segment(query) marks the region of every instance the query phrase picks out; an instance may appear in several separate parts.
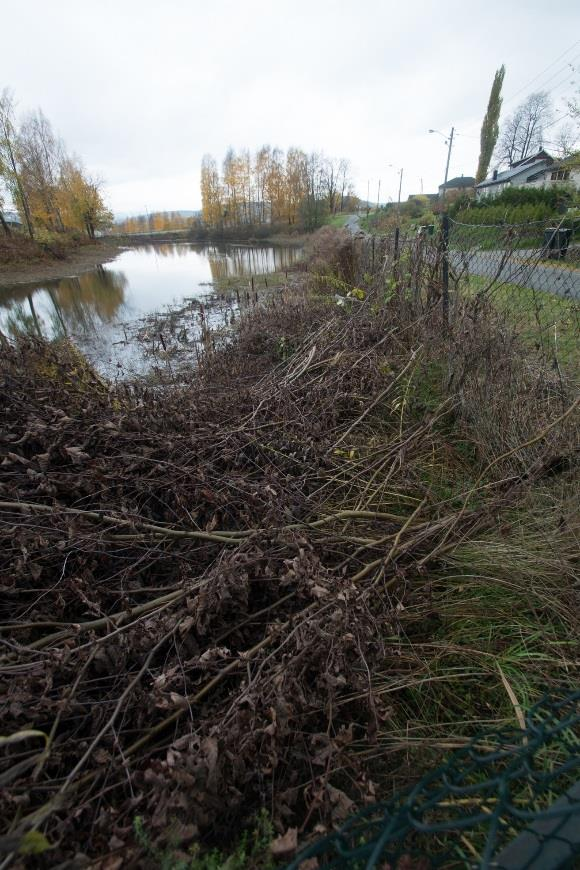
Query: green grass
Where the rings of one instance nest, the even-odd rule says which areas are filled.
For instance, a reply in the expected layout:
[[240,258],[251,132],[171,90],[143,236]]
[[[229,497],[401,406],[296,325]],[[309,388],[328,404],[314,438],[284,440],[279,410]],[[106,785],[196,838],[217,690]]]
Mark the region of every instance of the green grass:
[[[577,683],[576,639],[579,626],[572,600],[576,573],[578,519],[574,504],[574,482],[566,472],[524,491],[514,504],[496,511],[492,527],[469,535],[444,552],[423,579],[409,577],[410,594],[398,616],[400,667],[372,674],[373,686],[389,706],[390,714],[378,734],[379,751],[385,753],[377,758],[387,785],[393,781],[392,757],[408,758],[413,776],[439,762],[445,743],[469,738],[486,726],[517,725],[516,712],[504,683],[505,678],[524,709],[536,702],[546,687]],[[410,495],[421,496],[410,481],[418,481],[442,513],[461,509],[467,492],[476,484],[487,461],[478,450],[479,434],[451,411],[438,421],[432,451],[405,458]],[[404,397],[405,413],[417,420],[436,411],[444,398],[445,363],[430,359],[401,385],[391,405],[396,414]],[[493,491],[481,490],[468,500],[469,509],[484,508]],[[374,510],[393,510],[393,500],[385,491],[383,505],[378,500],[371,505]],[[364,754],[376,751],[364,746]]]
[[347,214],[336,214],[328,217],[325,221],[325,225],[331,226],[336,228],[340,228],[344,227],[348,219],[349,215]]
[[215,279],[211,282],[215,290],[220,292],[231,291],[247,292],[251,287],[251,278],[253,277],[255,290],[262,290],[284,285],[287,280],[286,273],[282,271],[262,274],[241,276],[226,276]]
[[[516,329],[519,337],[527,348],[532,351],[540,350],[547,359],[557,358],[559,365],[564,367],[574,375],[580,365],[580,343],[579,339],[580,319],[580,303],[576,300],[569,300],[557,295],[509,283],[502,283],[488,290],[487,297],[491,303]],[[490,280],[477,276],[471,276],[460,284],[460,292],[472,297],[487,288]]]
[[270,845],[274,837],[274,831],[267,811],[263,810],[256,816],[251,828],[243,832],[236,845],[226,852],[215,849],[203,853],[197,843],[190,847],[186,853],[180,848],[180,843],[171,829],[166,833],[164,846],[160,847],[153,843],[151,837],[144,827],[142,818],[138,816],[134,820],[134,829],[137,842],[141,848],[149,866],[165,870],[273,870],[275,863],[270,851]]

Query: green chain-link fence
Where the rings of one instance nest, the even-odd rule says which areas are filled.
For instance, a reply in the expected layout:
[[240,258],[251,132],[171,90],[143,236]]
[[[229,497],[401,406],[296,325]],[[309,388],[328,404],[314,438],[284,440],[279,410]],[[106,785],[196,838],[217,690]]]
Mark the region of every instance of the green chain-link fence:
[[360,265],[358,280],[370,275],[377,276],[400,291],[405,298],[419,308],[441,302],[445,319],[460,329],[462,320],[467,317],[471,323],[483,308],[504,323],[506,330],[521,337],[551,369],[565,368],[574,376],[580,336],[580,228],[574,223],[572,228],[565,226],[565,222],[543,221],[485,226],[461,223],[444,216],[440,226],[432,226],[433,233],[424,232],[428,228],[397,230],[382,236],[357,236],[356,242]]
[[454,753],[441,766],[424,776],[417,785],[389,801],[363,809],[337,831],[305,849],[287,870],[310,870],[314,868],[381,868],[385,870],[426,870],[433,867],[466,868],[497,868],[501,870],[550,870],[580,866],[580,800],[580,690],[561,698],[547,696],[526,714],[525,727],[480,734]]

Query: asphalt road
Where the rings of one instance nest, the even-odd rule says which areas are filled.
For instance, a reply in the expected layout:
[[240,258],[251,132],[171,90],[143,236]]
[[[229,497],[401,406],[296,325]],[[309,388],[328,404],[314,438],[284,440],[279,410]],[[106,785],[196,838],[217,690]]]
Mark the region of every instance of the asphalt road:
[[[502,265],[503,252],[499,250],[485,251],[477,251],[470,253],[461,253],[451,250],[450,255],[451,264],[457,273],[467,272],[473,275],[490,278],[496,275],[501,264],[501,270],[497,280],[502,283],[510,283],[515,285],[553,294],[570,299],[580,300],[580,269],[546,264],[537,262],[539,252],[524,250],[515,253]],[[350,214],[343,226],[354,235],[363,232],[358,214]]]
[[478,251],[468,254],[461,254],[452,250],[450,254],[450,260],[454,269],[460,273],[466,270],[473,275],[493,278],[501,267],[497,281],[549,293],[570,299],[580,299],[580,269],[563,266],[553,266],[538,262],[538,252],[516,252],[502,265],[502,251]]
[[353,235],[354,235],[362,231],[360,225],[360,217],[356,214],[348,215],[347,219],[344,225],[345,229],[349,230]]

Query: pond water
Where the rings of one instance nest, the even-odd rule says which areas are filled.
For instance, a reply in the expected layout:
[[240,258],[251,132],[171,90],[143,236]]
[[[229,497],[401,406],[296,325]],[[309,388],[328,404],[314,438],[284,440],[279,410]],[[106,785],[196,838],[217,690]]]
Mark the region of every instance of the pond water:
[[142,351],[130,338],[139,323],[144,324],[152,314],[166,312],[193,300],[204,302],[210,307],[215,294],[213,282],[222,278],[236,278],[287,270],[299,259],[301,252],[297,247],[234,244],[210,245],[184,243],[158,244],[127,248],[111,262],[75,277],[0,288],[0,328],[5,335],[14,336],[23,332],[51,339],[62,336],[72,339],[99,370],[110,377],[144,370],[148,366]]

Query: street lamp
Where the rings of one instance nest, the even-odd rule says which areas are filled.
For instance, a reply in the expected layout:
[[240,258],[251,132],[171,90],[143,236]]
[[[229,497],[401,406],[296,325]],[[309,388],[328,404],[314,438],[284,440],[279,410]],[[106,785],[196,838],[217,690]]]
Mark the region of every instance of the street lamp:
[[[397,170],[399,174],[399,187],[398,192],[397,211],[398,216],[400,213],[401,189],[402,191],[402,181],[404,169],[402,166],[401,168]],[[392,164],[387,164],[391,168],[397,168]]]
[[433,129],[429,129],[429,133],[436,133],[442,136],[446,140],[446,144],[448,144],[448,150],[445,173],[443,188],[442,200],[445,200],[446,189],[445,185],[447,184],[448,177],[448,173],[450,161],[451,153],[455,131],[454,127],[452,127],[449,137],[437,130]]

